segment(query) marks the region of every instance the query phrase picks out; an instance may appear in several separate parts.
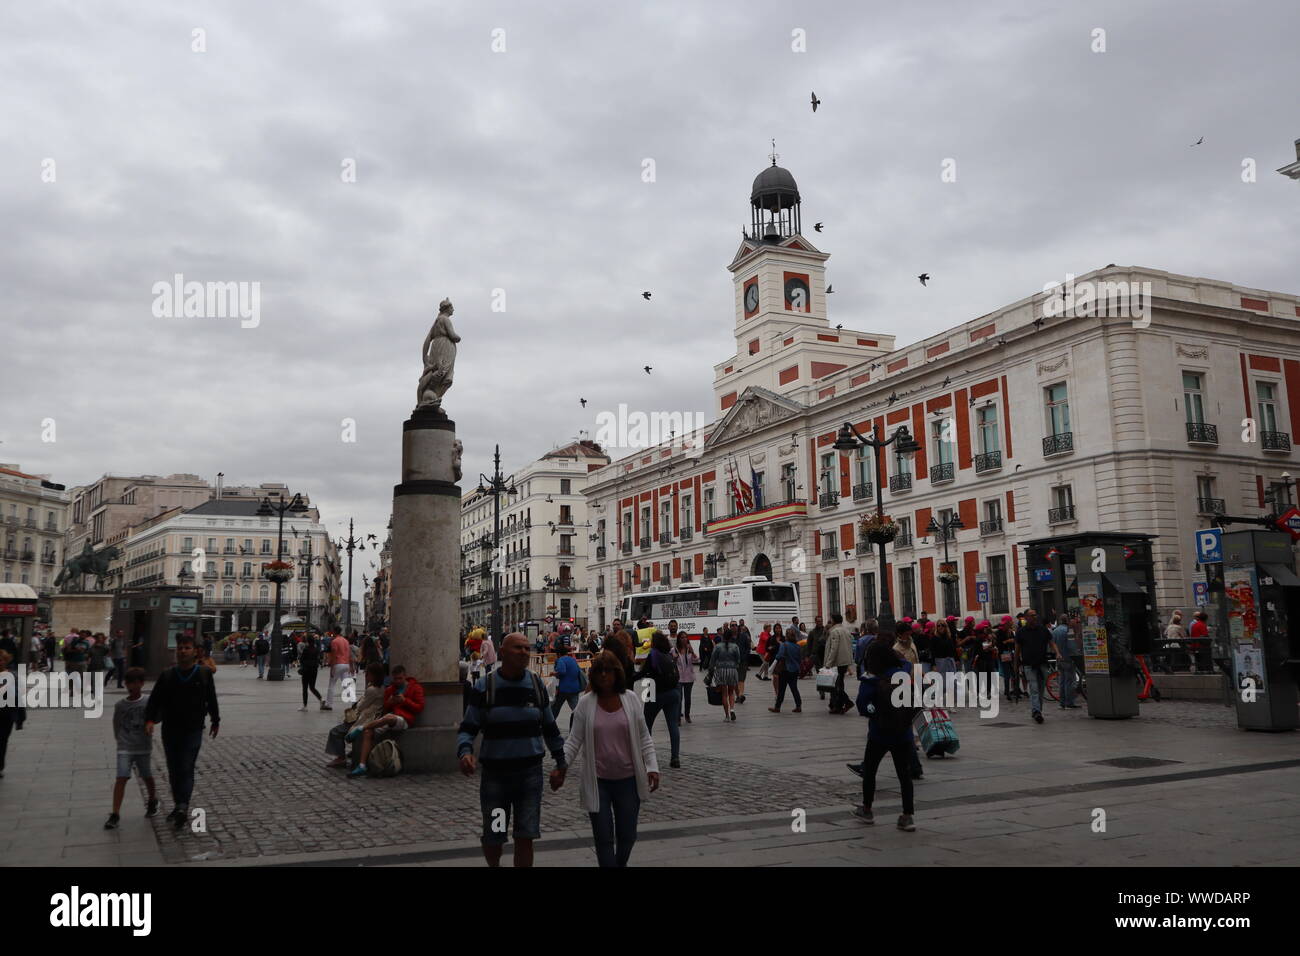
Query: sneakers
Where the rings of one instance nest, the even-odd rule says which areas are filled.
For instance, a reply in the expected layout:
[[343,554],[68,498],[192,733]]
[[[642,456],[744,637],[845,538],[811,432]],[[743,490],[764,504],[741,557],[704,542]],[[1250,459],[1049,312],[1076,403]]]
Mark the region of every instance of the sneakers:
[[323,711],[330,711],[333,709],[332,706],[322,702],[319,708]]
[[1032,715],[1034,721],[1040,724],[1044,723],[1044,719],[1041,713],[1035,710]]
[[183,821],[183,817],[180,813],[179,809],[173,809],[165,818],[166,822],[175,824]]
[[848,769],[860,777],[863,775],[863,764],[859,763],[860,764],[846,764]]
[[354,741],[363,734],[364,728],[358,724],[350,729],[344,739],[349,742]]
[[736,703],[741,704],[745,703],[746,695],[740,695],[737,699]]
[[120,817],[118,813],[111,813],[104,825],[104,830],[114,830],[119,826]]
[[152,798],[147,801],[145,817],[152,817],[157,814],[159,807],[159,800],[156,798]]
[[685,714],[687,715],[684,715],[686,724],[687,723],[691,723],[691,717],[689,714]]
[[303,706],[299,708],[299,712],[304,712],[308,709],[307,705],[304,704]]
[[874,815],[872,810],[864,806],[857,806],[852,813],[853,817],[866,824],[874,824]]
[[800,713],[802,712],[801,707],[798,706],[793,709],[792,713]]
[[734,709],[731,713],[731,720],[734,721],[737,719]]
[[768,710],[773,713],[779,713],[781,712],[779,708],[777,707],[769,707]]
[[672,757],[670,761],[670,768],[680,768],[681,766],[680,759],[677,757]]
[[347,777],[359,777],[367,775],[367,768],[365,764],[358,764],[355,768],[348,773]]
[[897,828],[906,832],[914,832],[916,828],[912,815],[908,814],[901,814],[898,819]]
[[182,829],[186,824],[188,817],[188,806],[178,806],[173,812],[171,817],[174,827],[178,830]]

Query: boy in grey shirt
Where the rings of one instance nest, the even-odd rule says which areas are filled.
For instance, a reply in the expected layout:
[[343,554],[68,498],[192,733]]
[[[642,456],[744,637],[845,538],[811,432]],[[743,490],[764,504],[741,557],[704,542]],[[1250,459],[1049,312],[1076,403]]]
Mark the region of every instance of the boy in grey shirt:
[[117,747],[117,776],[114,787],[112,812],[104,825],[104,829],[116,829],[120,819],[119,813],[127,784],[134,764],[147,789],[146,817],[153,817],[159,808],[151,766],[151,738],[145,728],[145,711],[147,702],[141,695],[145,674],[143,668],[131,667],[125,673],[127,696],[116,704],[113,716],[113,726]]

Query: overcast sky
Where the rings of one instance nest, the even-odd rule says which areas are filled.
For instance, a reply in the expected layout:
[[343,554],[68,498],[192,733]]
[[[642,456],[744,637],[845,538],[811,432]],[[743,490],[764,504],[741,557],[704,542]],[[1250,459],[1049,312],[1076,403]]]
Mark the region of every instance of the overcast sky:
[[[801,187],[804,223],[823,220],[834,323],[896,334],[901,346],[1107,263],[1140,265],[1294,293],[1300,290],[1300,185],[1273,172],[1295,157],[1299,4],[1274,2],[940,3],[632,3],[130,2],[8,4],[0,18],[0,317],[0,458],[72,486],[112,474],[192,472],[233,483],[281,481],[309,493],[333,532],[350,517],[382,538],[399,472],[401,423],[414,406],[421,343],[443,295],[453,299],[462,344],[447,407],[466,446],[466,486],[489,467],[494,442],[512,470],[588,428],[603,408],[710,412],[712,365],[734,351],[730,260],[749,217],[749,184],[768,161],[770,138]],[[155,318],[153,285],[179,272],[188,280],[260,283],[260,325],[244,329],[238,318]],[[957,159],[957,183],[940,182],[940,163]],[[342,419],[356,419],[357,442],[341,441]],[[1241,162],[1256,160],[1258,182],[1242,183]],[[506,312],[491,312],[493,289],[506,290]],[[1106,53],[1092,52],[1094,28],[1105,29]],[[791,52],[792,31],[802,29],[808,52]],[[656,182],[642,182],[643,159],[655,160]],[[356,160],[356,182],[342,182],[344,160]],[[45,418],[55,419],[55,442],[40,440]],[[491,50],[500,27],[506,52]]]

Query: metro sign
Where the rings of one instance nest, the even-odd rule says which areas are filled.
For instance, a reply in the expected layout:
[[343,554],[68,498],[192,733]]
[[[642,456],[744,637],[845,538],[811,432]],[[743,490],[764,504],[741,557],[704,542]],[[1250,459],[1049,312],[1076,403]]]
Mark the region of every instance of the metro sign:
[[1293,541],[1300,541],[1300,509],[1293,507],[1278,518],[1276,522],[1277,527],[1288,533]]

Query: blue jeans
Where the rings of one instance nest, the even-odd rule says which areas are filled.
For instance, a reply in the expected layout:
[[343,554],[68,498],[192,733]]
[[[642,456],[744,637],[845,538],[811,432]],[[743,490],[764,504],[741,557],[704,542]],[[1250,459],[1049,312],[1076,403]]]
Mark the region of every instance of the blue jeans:
[[1064,706],[1074,706],[1079,681],[1074,662],[1069,656],[1062,655],[1057,658],[1060,686],[1060,703]]
[[1032,713],[1042,713],[1042,694],[1045,683],[1044,672],[1044,665],[1026,665],[1023,668],[1025,676],[1029,689],[1029,696]]
[[203,728],[169,734],[164,722],[162,736],[162,740],[168,772],[169,781],[174,803],[177,807],[188,807],[194,786],[194,769],[203,739]]
[[679,686],[682,693],[683,712],[685,717],[689,719],[691,710],[691,706],[693,683],[693,682],[682,682]]
[[259,678],[264,676],[267,655],[256,655],[256,662]]
[[637,836],[637,827],[640,804],[636,778],[630,777],[621,780],[610,780],[601,778],[597,780],[600,803],[599,812],[589,814],[591,821],[597,857],[601,867],[626,867]]
[[680,687],[658,694],[656,700],[645,702],[645,717],[648,727],[652,732],[655,719],[660,711],[664,712],[669,731],[672,759],[678,758],[680,741],[679,723],[681,706],[681,692]]
[[1014,662],[1000,661],[999,668],[1004,690],[1009,699],[1013,695],[1017,697],[1021,696],[1021,689],[1018,680],[1015,667]]
[[113,664],[114,674],[117,688],[122,688],[124,685],[124,677],[126,666],[125,659],[120,657],[113,657]]
[[563,707],[566,702],[570,705],[571,709],[570,720],[570,726],[572,726],[573,715],[571,711],[575,711],[580,698],[580,692],[576,691],[572,692],[562,692],[557,690],[553,699],[551,708],[553,717],[558,718]]

